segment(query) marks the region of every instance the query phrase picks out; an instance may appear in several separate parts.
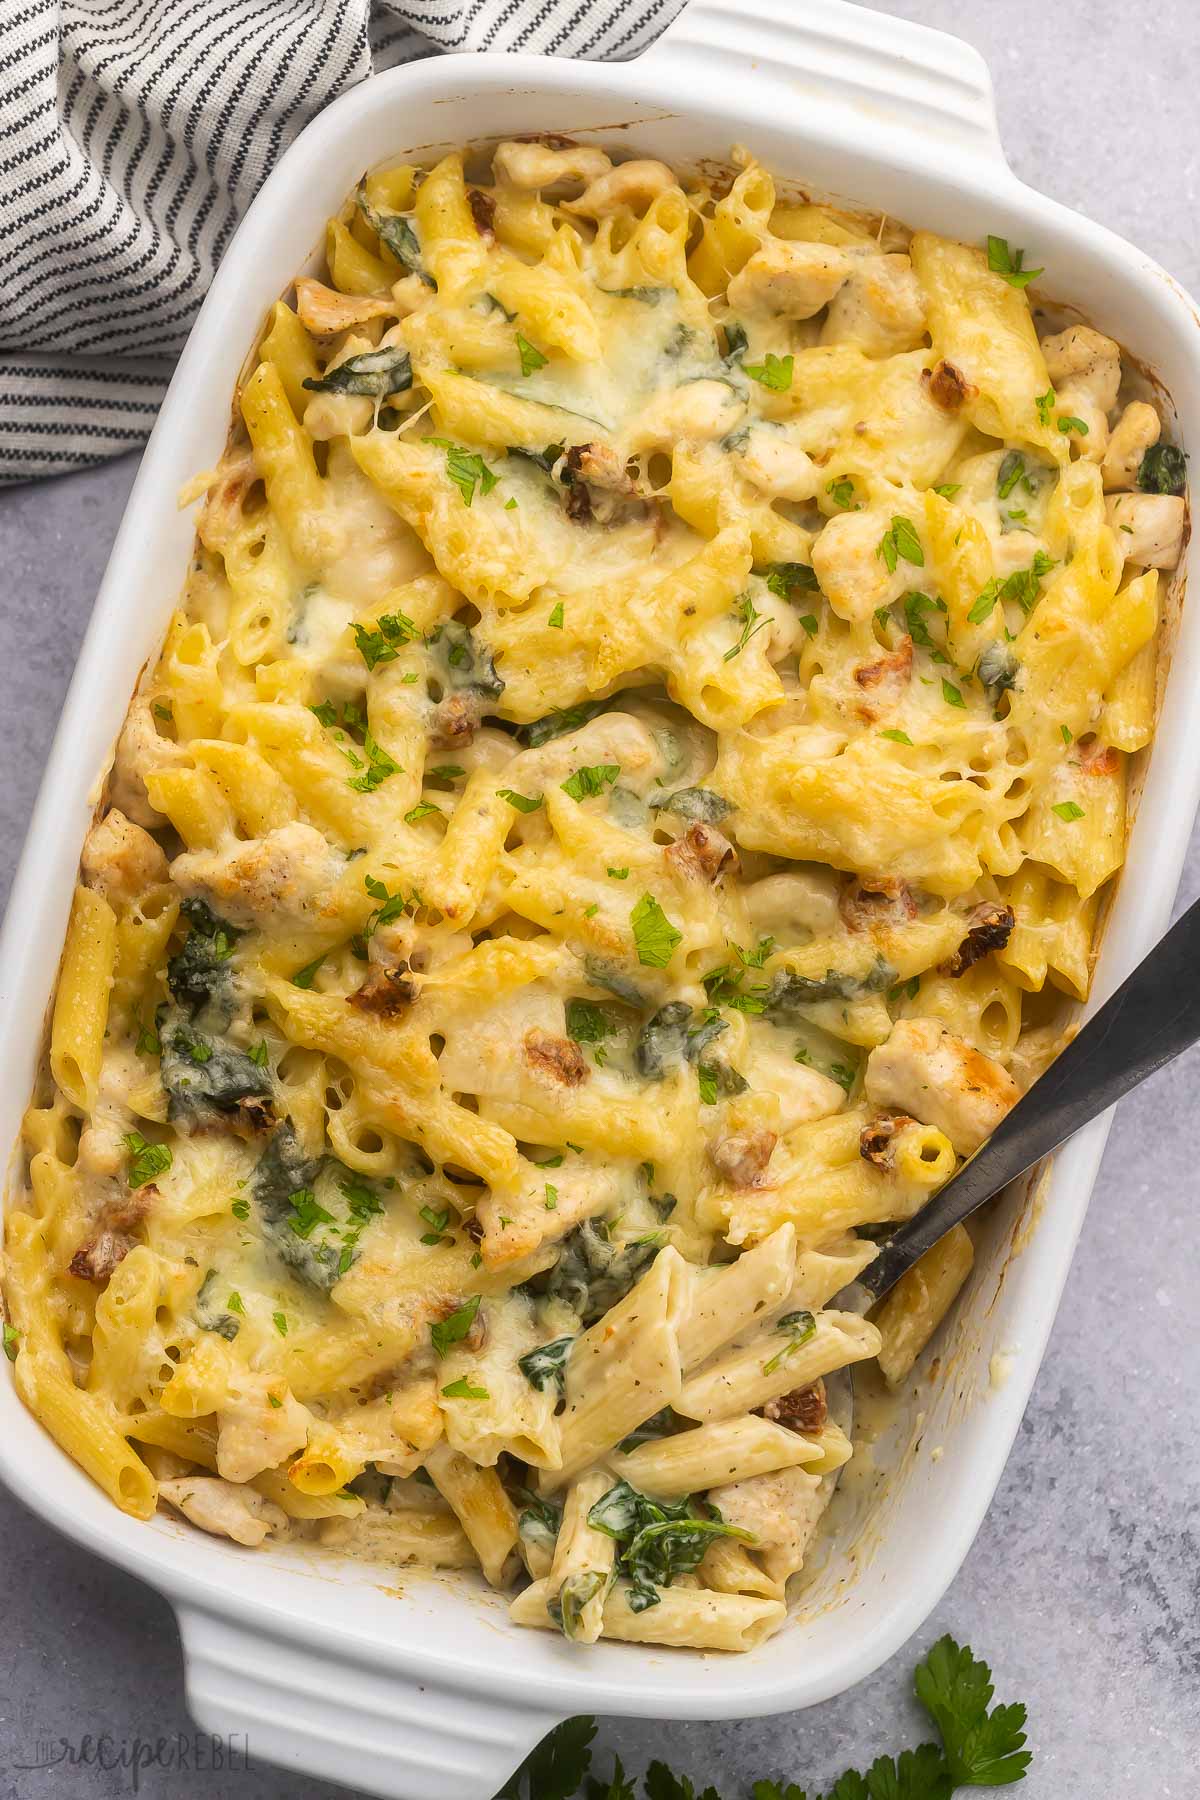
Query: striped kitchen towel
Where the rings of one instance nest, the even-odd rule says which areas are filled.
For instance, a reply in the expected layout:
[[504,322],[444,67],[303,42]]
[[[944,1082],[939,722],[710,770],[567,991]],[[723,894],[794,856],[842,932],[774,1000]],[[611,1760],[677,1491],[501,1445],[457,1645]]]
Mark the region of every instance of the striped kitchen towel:
[[93,465],[143,442],[212,274],[243,212],[279,154],[326,103],[372,73],[444,51],[519,51],[596,59],[629,59],[647,47],[678,11],[683,0],[0,0],[0,485]]

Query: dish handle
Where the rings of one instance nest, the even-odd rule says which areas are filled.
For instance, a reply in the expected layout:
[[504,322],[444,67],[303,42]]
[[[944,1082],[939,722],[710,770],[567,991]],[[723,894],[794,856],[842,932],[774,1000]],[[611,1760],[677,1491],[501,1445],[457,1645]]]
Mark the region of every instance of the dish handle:
[[883,132],[889,139],[902,132],[926,165],[947,155],[978,157],[1007,168],[1000,140],[991,77],[984,59],[972,46],[943,32],[840,0],[689,0],[642,59],[670,58],[674,69],[683,61],[725,86],[741,78],[782,84],[824,128],[840,126],[859,145]]
[[224,1755],[245,1765],[273,1763],[361,1789],[389,1800],[491,1800],[537,1742],[561,1720],[561,1713],[547,1713],[442,1685],[434,1674],[418,1680],[345,1658],[338,1647],[311,1647],[264,1623],[247,1624],[188,1606],[177,1608],[184,1653],[188,1708],[201,1727],[224,1741]]

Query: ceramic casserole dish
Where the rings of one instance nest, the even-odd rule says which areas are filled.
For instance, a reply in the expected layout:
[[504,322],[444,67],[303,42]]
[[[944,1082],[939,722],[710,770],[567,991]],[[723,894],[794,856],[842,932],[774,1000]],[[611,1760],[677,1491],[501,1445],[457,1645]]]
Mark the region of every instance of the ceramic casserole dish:
[[[266,183],[225,258],[180,362],[130,497],[45,774],[3,936],[0,987],[4,1016],[0,1139],[14,1145],[40,1048],[79,853],[128,697],[174,606],[192,544],[193,519],[175,508],[180,485],[221,456],[236,375],[270,305],[309,259],[325,222],[366,167],[405,155],[428,164],[453,145],[533,132],[562,133],[686,168],[724,159],[737,141],[808,193],[973,242],[988,231],[1029,247],[1048,272],[1044,286],[1118,341],[1160,382],[1178,441],[1200,440],[1200,323],[1192,302],[1160,267],[1112,234],[1022,185],[1004,162],[987,71],[973,49],[931,31],[831,0],[694,0],[639,62],[606,66],[527,57],[448,56],[383,74],[337,101],[302,134]],[[925,1619],[964,1558],[997,1483],[1038,1369],[1109,1128],[1100,1118],[1062,1150],[1031,1203],[1027,1187],[995,1208],[981,1235],[973,1279],[940,1345],[940,1376],[922,1384],[923,1428],[903,1406],[875,1460],[888,1477],[838,1496],[826,1547],[785,1629],[737,1659],[600,1642],[583,1656],[552,1634],[512,1630],[502,1597],[460,1580],[378,1569],[301,1549],[255,1555],[159,1515],[147,1524],[121,1514],[24,1411],[9,1380],[0,1381],[0,1477],[45,1520],[160,1590],[179,1613],[190,1707],[206,1729],[246,1733],[255,1756],[399,1800],[488,1800],[540,1736],[577,1711],[713,1720],[807,1707],[842,1691],[884,1662]],[[1109,994],[1166,925],[1200,789],[1200,614],[1180,609],[1183,568],[1166,607],[1171,679],[1129,849],[1132,878],[1121,885],[1107,928],[1092,1004]],[[1002,1388],[989,1387],[990,1360],[1003,1350],[1011,1369]]]

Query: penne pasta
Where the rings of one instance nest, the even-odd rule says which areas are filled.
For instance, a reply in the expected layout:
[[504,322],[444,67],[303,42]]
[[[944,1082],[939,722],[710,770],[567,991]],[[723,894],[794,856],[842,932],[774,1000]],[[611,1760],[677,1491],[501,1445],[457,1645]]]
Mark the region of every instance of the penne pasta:
[[1081,325],[1043,334],[1020,255],[789,197],[741,147],[724,179],[612,154],[594,136],[524,139],[371,170],[327,225],[323,254],[270,309],[240,371],[225,454],[180,497],[201,502],[183,591],[133,696],[81,855],[49,1030],[4,1232],[4,1345],[18,1393],[68,1455],[130,1516],[171,1515],[252,1551],[274,1537],[508,1589],[510,1619],[565,1638],[746,1652],[777,1630],[851,1443],[823,1378],[871,1358],[901,1387],[966,1282],[974,1253],[962,1229],[938,1242],[868,1320],[846,1295],[897,1222],[911,1218],[983,1143],[1071,1031],[1070,1003],[1084,999],[1159,699],[1162,617],[1186,530],[1185,463],[1111,341]]

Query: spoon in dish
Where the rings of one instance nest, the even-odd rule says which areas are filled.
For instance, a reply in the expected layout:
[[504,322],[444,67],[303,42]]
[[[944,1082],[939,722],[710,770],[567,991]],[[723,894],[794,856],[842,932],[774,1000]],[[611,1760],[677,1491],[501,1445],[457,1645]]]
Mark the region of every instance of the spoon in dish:
[[[1189,908],[1022,1097],[976,1154],[922,1209],[883,1243],[873,1262],[829,1304],[840,1309],[866,1312],[944,1235],[1082,1127],[1200,1039],[1200,903]],[[837,1399],[838,1422],[849,1435],[852,1418],[852,1381],[840,1384]]]
[[1022,1097],[976,1154],[914,1217],[899,1228],[857,1280],[875,1301],[882,1296],[945,1234],[1082,1127],[1200,1039],[1200,903],[1191,906]]

